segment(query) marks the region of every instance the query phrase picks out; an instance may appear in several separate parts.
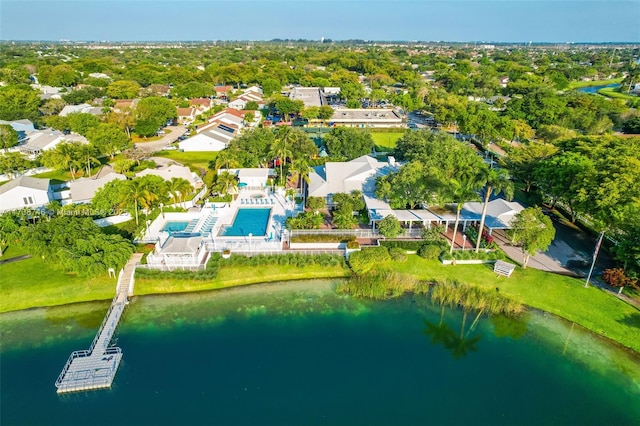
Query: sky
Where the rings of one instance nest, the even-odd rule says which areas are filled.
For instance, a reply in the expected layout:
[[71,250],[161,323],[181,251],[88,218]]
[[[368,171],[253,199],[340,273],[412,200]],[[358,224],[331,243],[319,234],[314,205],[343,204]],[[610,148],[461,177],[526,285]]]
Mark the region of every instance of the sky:
[[323,37],[338,40],[352,39],[375,40],[478,42],[640,42],[640,0],[481,0],[355,0],[299,0],[293,1],[271,0],[201,0],[197,1],[185,0],[162,1],[150,0],[0,0],[0,40],[182,41],[223,40],[319,39]]

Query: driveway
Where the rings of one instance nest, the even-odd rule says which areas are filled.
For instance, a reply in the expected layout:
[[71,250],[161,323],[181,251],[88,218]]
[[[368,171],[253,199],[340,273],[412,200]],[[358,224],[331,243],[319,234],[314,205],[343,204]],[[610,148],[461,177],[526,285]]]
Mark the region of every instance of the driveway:
[[[528,267],[578,277],[586,277],[590,268],[593,254],[597,240],[597,236],[593,236],[576,227],[562,222],[554,215],[549,215],[556,229],[556,235],[552,243],[546,251],[531,257],[529,261]],[[506,236],[504,231],[497,231],[492,234],[496,241],[509,257],[522,263],[522,252],[520,247],[514,247]],[[594,275],[600,275],[604,269],[612,267],[612,259],[605,250],[600,250],[594,271]]]
[[139,142],[135,144],[135,148],[139,149],[148,153],[152,153],[160,151],[165,147],[170,144],[176,141],[180,136],[184,135],[187,131],[186,127],[182,126],[167,126],[166,129],[171,131],[160,139],[155,141],[147,142]]

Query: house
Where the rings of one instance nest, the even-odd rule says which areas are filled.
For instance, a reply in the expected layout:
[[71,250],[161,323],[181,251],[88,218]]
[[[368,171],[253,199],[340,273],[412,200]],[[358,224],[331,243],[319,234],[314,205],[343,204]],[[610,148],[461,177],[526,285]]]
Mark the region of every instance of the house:
[[53,191],[49,179],[43,179],[26,176],[23,175],[0,186],[0,212],[22,209],[23,208],[38,208],[44,206],[54,199]]
[[199,108],[201,111],[205,111],[210,109],[212,104],[211,99],[207,98],[195,98],[190,100],[190,105],[193,107]]
[[224,85],[220,86],[214,86],[214,90],[216,94],[216,97],[226,99],[229,92],[233,90],[233,87],[228,85]]
[[33,131],[26,134],[26,143],[19,145],[18,147],[21,151],[32,155],[36,155],[44,151],[55,148],[58,144],[64,141],[71,142],[80,142],[86,144],[88,143],[87,139],[83,136],[76,134],[65,134],[61,131],[49,129]]
[[55,99],[62,99],[62,92],[63,88],[36,84],[29,85],[36,90],[41,91],[40,97],[42,100]]
[[22,119],[18,120],[10,121],[0,120],[0,125],[10,125],[18,134],[18,141],[19,143],[23,141],[27,138],[27,133],[36,131],[34,125],[29,119]]
[[127,109],[134,109],[139,101],[139,99],[123,99],[119,100],[115,100],[113,108],[114,111],[119,112],[123,112]]
[[510,80],[509,77],[503,77],[499,78],[500,87],[506,88]]
[[268,168],[242,168],[238,169],[218,169],[218,175],[226,172],[237,176],[239,189],[265,189],[268,185],[269,177],[274,175],[273,170]]
[[146,169],[135,174],[136,177],[140,177],[149,175],[153,175],[161,177],[165,180],[169,181],[173,178],[182,178],[186,180],[196,189],[201,187],[203,183],[199,176],[191,171],[188,167],[173,163],[167,166],[161,167],[154,169]]
[[328,206],[333,205],[332,198],[333,194],[340,193],[349,193],[355,190],[361,191],[365,194],[373,194],[375,191],[375,181],[377,177],[385,175],[391,172],[397,171],[398,165],[393,157],[389,157],[387,162],[378,161],[376,158],[366,155],[347,162],[328,162],[322,166],[312,167],[309,174],[308,197],[320,197],[324,198]]
[[240,95],[239,97],[228,103],[228,107],[238,110],[244,110],[248,102],[254,102],[258,104],[259,109],[264,106],[264,102],[261,95],[255,94],[254,92],[250,92]]
[[116,180],[126,180],[126,176],[112,172],[101,177],[98,175],[88,178],[81,178],[74,181],[70,181],[68,185],[70,189],[70,197],[72,203],[90,203],[96,192],[109,182]]
[[336,109],[330,121],[335,125],[340,125],[350,127],[402,127],[403,125],[403,118],[397,111],[390,109],[377,108],[359,109],[348,109]]
[[197,131],[199,133],[209,130],[214,127],[218,126],[219,124],[223,124],[232,128],[239,130],[244,127],[244,117],[246,112],[238,110],[231,108],[227,108],[224,110],[219,112],[211,117],[208,124],[198,128]]
[[67,105],[60,111],[59,116],[65,117],[70,114],[77,113],[85,113],[95,115],[97,116],[102,114],[102,109],[98,107],[94,107],[86,103],[78,105]]
[[229,143],[236,135],[236,129],[234,129],[221,123],[217,123],[213,126],[209,127],[207,131],[202,132],[194,136],[179,142],[179,148],[186,152],[220,151],[227,147]]
[[196,115],[197,109],[193,107],[190,107],[186,108],[177,108],[177,117],[179,122],[182,123],[189,123],[193,121]]
[[91,73],[87,76],[94,78],[102,79],[106,79],[110,80],[111,79],[107,74],[101,73],[95,72],[97,73]]
[[[500,198],[496,198],[488,203],[485,221],[485,225],[488,230],[490,235],[495,229],[510,229],[515,215],[525,209],[519,202],[510,202]],[[484,203],[480,202],[468,202],[463,205],[460,215],[468,220],[480,222]]]
[[324,93],[320,88],[316,87],[293,87],[289,93],[289,98],[294,101],[299,100],[303,102],[305,107],[315,106],[316,107],[327,105],[327,102]]
[[34,125],[30,120],[26,119],[17,120],[11,121],[0,120],[0,124],[9,125],[15,130],[20,133],[21,132],[31,132],[35,131]]

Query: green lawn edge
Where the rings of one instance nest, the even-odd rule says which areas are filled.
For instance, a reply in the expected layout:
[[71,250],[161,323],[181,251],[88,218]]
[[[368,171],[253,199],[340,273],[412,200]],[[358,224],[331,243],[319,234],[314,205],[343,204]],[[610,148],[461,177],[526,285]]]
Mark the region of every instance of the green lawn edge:
[[620,78],[608,79],[604,80],[584,81],[574,81],[570,82],[567,88],[570,90],[580,88],[598,86],[612,84],[616,84],[621,83],[624,79],[624,77],[618,77]]
[[[640,353],[640,311],[609,293],[594,287],[584,288],[582,280],[533,269],[516,269],[510,278],[499,277],[494,273],[490,264],[445,266],[435,260],[426,260],[410,254],[405,262],[393,262],[385,267],[394,271],[430,281],[449,279],[455,279],[463,283],[494,289],[503,295],[532,308],[544,311],[573,322],[601,336],[606,337]],[[0,313],[40,307],[48,307],[83,302],[110,300],[114,296],[116,280],[105,276],[88,279],[64,273],[38,258],[31,258],[17,262],[0,265]],[[212,280],[176,280],[169,277],[160,279],[136,277],[134,295],[168,294],[212,290],[252,284],[291,280],[343,278],[351,275],[350,269],[342,266],[325,267],[318,265],[299,267],[291,265],[251,266],[221,266],[218,276]],[[8,251],[8,257],[24,254],[20,250]]]
[[493,273],[493,264],[471,265],[442,265],[438,260],[425,260],[416,255],[409,255],[406,262],[389,264],[389,268],[396,272],[407,274],[422,280],[430,281],[447,279],[491,289],[496,289],[500,294],[529,307],[547,312],[575,323],[597,334],[608,338],[640,353],[640,310],[609,293],[596,287],[584,288],[584,280],[533,269],[517,268],[510,278],[500,277]]

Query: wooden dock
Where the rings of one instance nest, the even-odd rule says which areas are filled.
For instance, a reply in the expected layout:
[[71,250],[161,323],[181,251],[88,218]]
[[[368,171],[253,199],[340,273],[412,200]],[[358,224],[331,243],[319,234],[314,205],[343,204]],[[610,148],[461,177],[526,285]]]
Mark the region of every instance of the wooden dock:
[[114,379],[122,357],[121,348],[109,346],[129,298],[133,293],[135,266],[140,260],[143,254],[135,253],[119,274],[116,290],[116,294],[94,339],[89,349],[77,351],[72,353],[55,383],[58,393],[63,393],[105,388],[110,388]]

